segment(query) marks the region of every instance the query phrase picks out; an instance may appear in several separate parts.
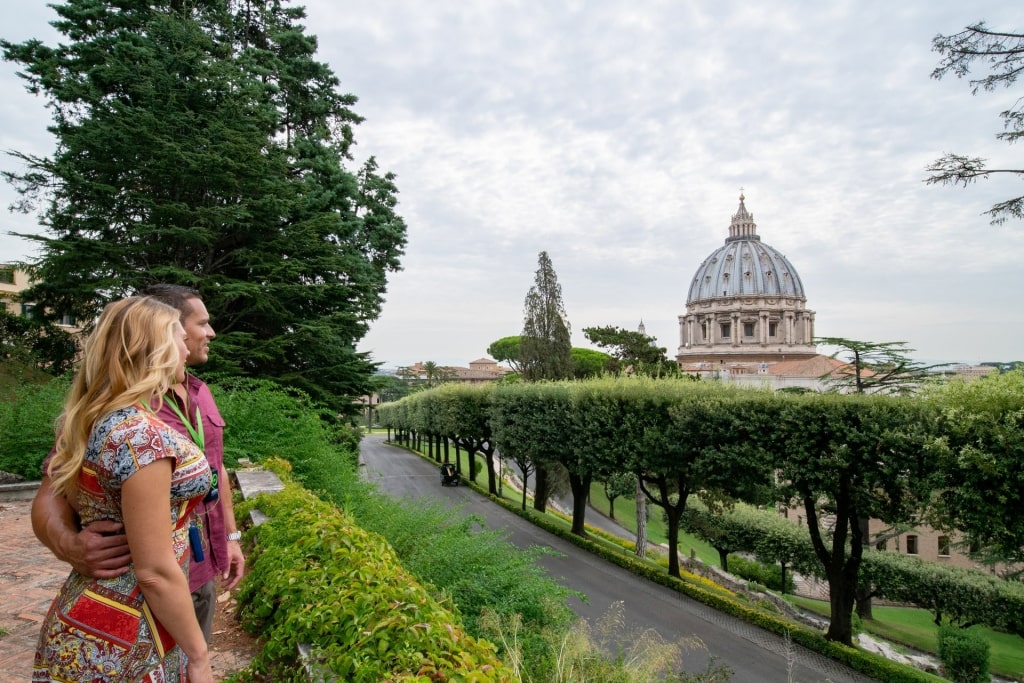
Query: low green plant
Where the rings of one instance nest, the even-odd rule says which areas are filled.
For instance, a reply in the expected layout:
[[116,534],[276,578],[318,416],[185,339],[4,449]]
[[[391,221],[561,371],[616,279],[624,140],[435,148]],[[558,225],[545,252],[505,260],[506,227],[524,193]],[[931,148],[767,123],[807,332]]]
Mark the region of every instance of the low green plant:
[[780,565],[769,565],[755,560],[751,560],[739,555],[734,554],[729,556],[728,561],[729,572],[744,579],[755,582],[775,591],[791,593],[796,589],[790,572],[786,577],[786,587],[782,586],[782,574]]
[[989,645],[984,639],[970,631],[951,624],[944,624],[939,627],[938,636],[938,653],[944,672],[956,683],[985,683],[990,680],[989,672]]
[[35,480],[41,478],[41,464],[53,445],[55,436],[55,421],[61,413],[69,384],[69,378],[54,378],[42,383],[29,382],[16,385],[14,401],[0,401],[0,433],[3,437],[0,441],[0,470],[18,475],[26,479]]
[[[450,681],[511,682],[519,679],[498,659],[494,645],[466,633],[458,614],[433,598],[398,562],[391,547],[380,537],[357,527],[347,515],[290,482],[286,467],[276,467],[287,483],[284,491],[241,503],[237,512],[244,516],[256,505],[270,520],[246,533],[246,543],[251,543],[249,571],[238,596],[243,627],[261,636],[263,647],[240,681],[308,681],[304,665],[311,664],[339,680],[368,683],[382,681]],[[300,661],[299,645],[311,646],[310,661]]]
[[[623,604],[618,602],[612,605],[602,618],[594,626],[584,619],[578,620],[565,632],[545,631],[545,642],[550,653],[548,670],[543,679],[532,677],[521,666],[521,649],[522,625],[516,614],[504,619],[493,612],[486,612],[481,621],[487,637],[502,644],[507,655],[506,660],[523,680],[542,680],[546,683],[572,683],[579,680],[594,683],[647,683],[654,681],[673,683],[725,683],[731,680],[732,670],[712,658],[705,671],[696,673],[680,673],[687,653],[706,651],[704,644],[696,637],[684,639],[676,643],[666,641],[654,630],[628,630],[625,623]],[[608,652],[616,653],[609,658]]]

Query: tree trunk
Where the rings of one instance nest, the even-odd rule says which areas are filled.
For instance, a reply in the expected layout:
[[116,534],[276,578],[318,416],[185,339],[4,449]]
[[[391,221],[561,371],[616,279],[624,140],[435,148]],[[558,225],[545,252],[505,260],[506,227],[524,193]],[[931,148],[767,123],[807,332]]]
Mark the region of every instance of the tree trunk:
[[483,450],[487,467],[488,481],[488,492],[492,495],[498,496],[497,475],[494,456],[496,451],[493,446],[488,445]]
[[[542,513],[546,512],[546,505],[548,497],[548,474],[545,466],[537,465],[535,471],[535,483],[534,504],[533,506],[535,510]],[[526,489],[524,480],[524,491]]]
[[846,571],[844,566],[837,571],[829,570],[828,575],[831,618],[826,638],[852,647],[852,616],[855,598],[855,591],[846,579]]
[[720,567],[724,572],[728,572],[728,557],[729,551],[725,548],[716,548],[719,554],[720,562]]
[[665,509],[668,522],[668,550],[669,554],[668,567],[668,575],[681,579],[678,552],[679,525],[682,509],[682,505],[666,505]]
[[609,498],[609,518],[614,521],[615,519],[614,509],[614,505],[615,497],[611,497],[613,498]]
[[647,517],[646,496],[640,486],[638,478],[636,488],[636,514],[637,526],[635,550],[635,554],[639,557],[646,558],[647,534]]
[[[872,602],[872,592],[870,586],[866,587],[862,587],[858,585],[855,598],[856,612],[861,619],[873,619]],[[858,524],[860,531],[862,542],[867,542],[870,537],[869,532],[869,518],[858,518]]]
[[587,536],[585,528],[585,517],[591,480],[591,475],[587,474],[583,475],[579,475],[569,472],[569,480],[573,495],[572,533],[579,536],[583,537]]

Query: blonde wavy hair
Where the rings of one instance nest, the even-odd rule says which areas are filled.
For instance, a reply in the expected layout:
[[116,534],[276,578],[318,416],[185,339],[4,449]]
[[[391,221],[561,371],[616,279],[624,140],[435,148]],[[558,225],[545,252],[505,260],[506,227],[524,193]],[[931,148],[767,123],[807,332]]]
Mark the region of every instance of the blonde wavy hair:
[[134,296],[110,303],[104,309],[93,332],[85,342],[82,360],[57,424],[57,442],[55,454],[48,468],[54,490],[68,497],[75,493],[90,434],[98,420],[112,411],[135,405],[147,406],[153,411],[159,410],[163,395],[177,380],[175,374],[181,362],[175,336],[181,312],[150,296]]

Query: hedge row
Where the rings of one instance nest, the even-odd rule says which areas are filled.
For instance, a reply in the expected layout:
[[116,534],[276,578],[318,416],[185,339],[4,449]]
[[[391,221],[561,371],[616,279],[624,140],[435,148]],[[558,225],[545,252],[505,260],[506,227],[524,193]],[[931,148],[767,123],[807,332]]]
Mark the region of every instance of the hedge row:
[[[534,512],[522,510],[520,506],[503,498],[489,496],[492,501],[554,534],[633,573],[676,591],[715,609],[789,639],[793,642],[833,659],[875,679],[892,683],[936,683],[943,679],[863,650],[827,640],[823,633],[794,623],[742,602],[740,598],[716,585],[708,585],[698,577],[694,580],[676,578],[666,574],[664,570],[627,553],[621,553],[578,535]],[[484,493],[478,486],[471,482],[471,486]]]
[[253,545],[248,562],[249,572],[238,597],[243,626],[263,640],[262,650],[240,680],[309,681],[298,654],[300,644],[310,644],[312,666],[339,679],[356,683],[390,681],[472,681],[481,683],[518,680],[512,670],[500,662],[493,644],[467,635],[457,614],[438,602],[403,568],[389,545],[382,538],[361,529],[345,514],[292,482],[283,461],[268,461],[263,464],[277,471],[286,484],[284,491],[238,504],[237,515],[244,516],[255,506],[271,518],[267,522],[246,532],[246,542]]

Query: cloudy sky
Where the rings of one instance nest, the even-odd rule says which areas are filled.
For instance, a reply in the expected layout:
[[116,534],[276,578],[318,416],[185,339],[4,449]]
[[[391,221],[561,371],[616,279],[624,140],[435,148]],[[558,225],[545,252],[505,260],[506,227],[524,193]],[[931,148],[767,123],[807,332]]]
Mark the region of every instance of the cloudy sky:
[[[1003,127],[998,115],[1021,96],[1021,87],[973,96],[965,81],[929,78],[938,60],[930,39],[984,19],[995,29],[1024,30],[1024,11],[1007,0],[774,0],[763,2],[676,0],[430,0],[307,1],[308,31],[319,37],[321,59],[330,65],[366,120],[356,131],[358,160],[370,155],[398,176],[400,211],[410,227],[403,271],[392,276],[382,314],[361,346],[388,368],[423,361],[460,366],[485,355],[489,343],[521,331],[524,298],[533,281],[539,252],[548,251],[557,272],[575,346],[589,346],[581,329],[605,324],[635,329],[639,322],[674,354],[689,283],[702,260],[723,243],[742,188],[762,240],[790,258],[803,282],[819,335],[908,343],[919,360],[968,362],[1023,359],[1024,223],[991,226],[983,210],[1022,191],[1018,179],[995,177],[968,188],[925,186],[925,166],[946,151],[989,158],[993,168],[1022,168],[1018,150],[993,138]],[[43,103],[25,92],[10,63],[0,65],[0,151],[51,152]],[[6,9],[3,38],[57,40],[43,2],[0,1]],[[3,213],[0,261],[32,257],[30,244],[5,233],[37,231],[34,217]],[[16,195],[4,184],[0,201],[6,208]],[[4,155],[0,169],[17,167]]]

